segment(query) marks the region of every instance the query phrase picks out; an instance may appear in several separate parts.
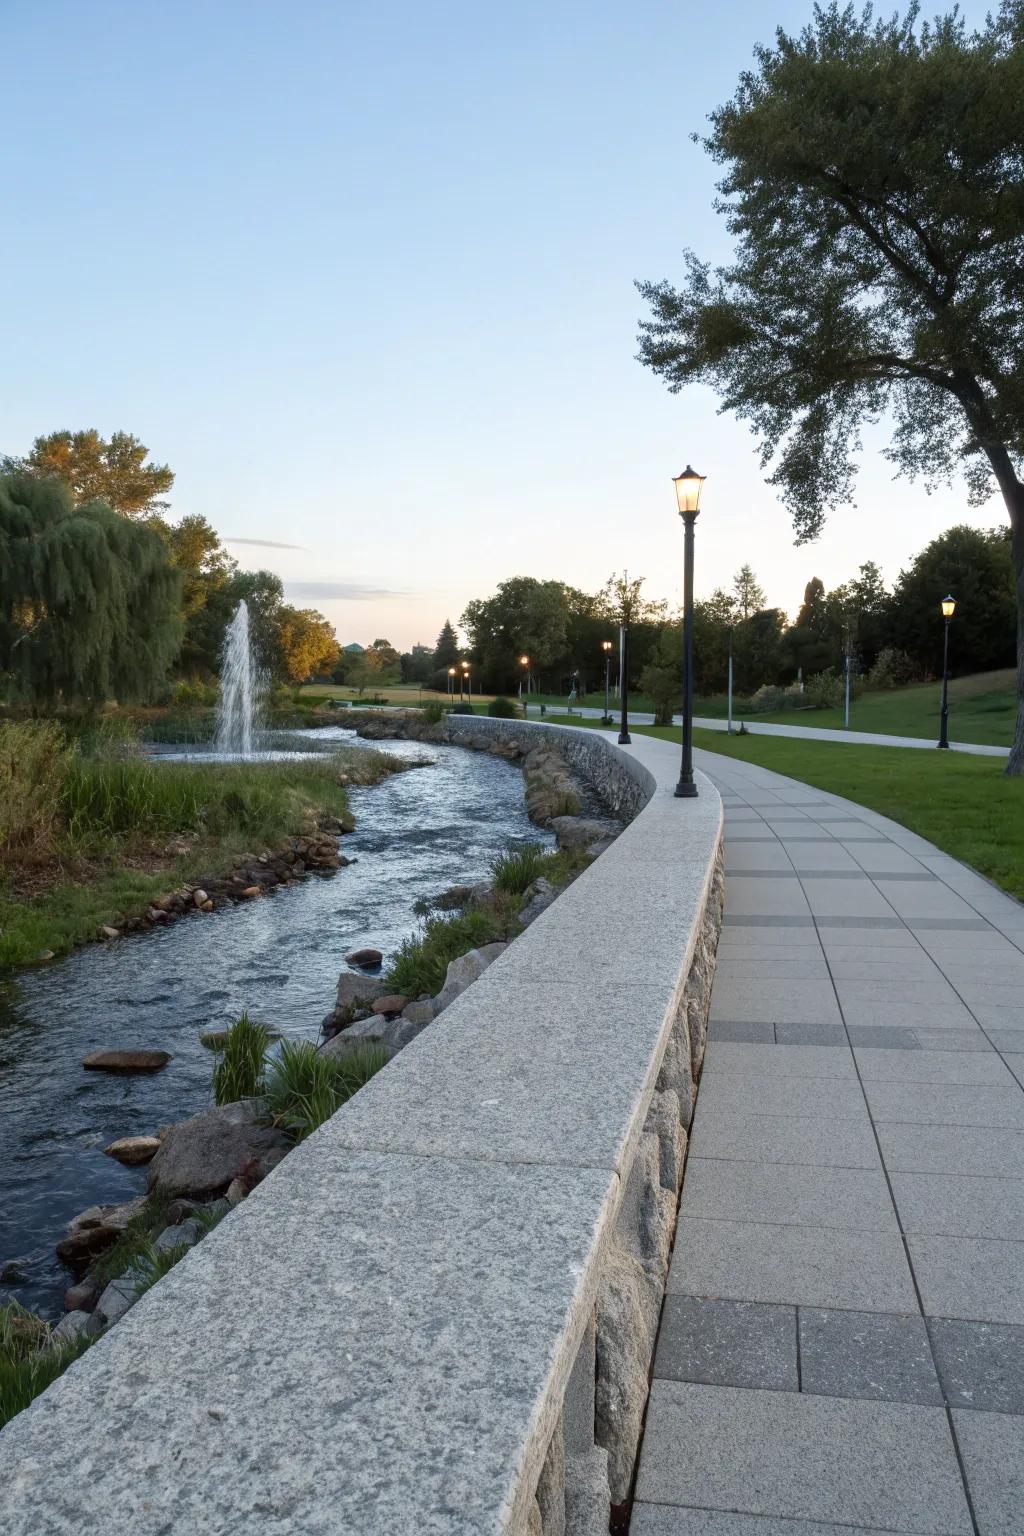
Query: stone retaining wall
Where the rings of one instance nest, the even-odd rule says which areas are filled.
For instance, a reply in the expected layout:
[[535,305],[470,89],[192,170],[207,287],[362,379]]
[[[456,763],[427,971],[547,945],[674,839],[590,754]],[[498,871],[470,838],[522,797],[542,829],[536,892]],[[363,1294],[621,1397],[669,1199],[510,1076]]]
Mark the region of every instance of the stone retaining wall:
[[103,1339],[0,1435],[0,1498],[5,1536],[67,1536],[108,1528],[124,1536],[205,1536],[242,1530],[255,1536],[499,1536],[598,1536],[629,1493],[701,1059],[722,903],[720,798],[703,776],[698,800],[674,800],[675,756],[646,737],[627,756],[599,734],[529,723],[453,717],[457,732],[558,734],[560,750],[636,817],[611,847],[425,1032],[255,1190]]

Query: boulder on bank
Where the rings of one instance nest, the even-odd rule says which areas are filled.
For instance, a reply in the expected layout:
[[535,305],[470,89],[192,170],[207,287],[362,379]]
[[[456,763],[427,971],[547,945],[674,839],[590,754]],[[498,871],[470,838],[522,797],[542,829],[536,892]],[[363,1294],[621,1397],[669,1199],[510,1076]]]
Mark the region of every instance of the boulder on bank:
[[558,895],[556,888],[545,877],[538,877],[528,888],[526,894],[527,899],[519,915],[519,921],[522,927],[527,927],[551,905]]
[[336,999],[336,1010],[340,1012],[361,1007],[370,1007],[377,998],[387,994],[387,987],[382,978],[353,973],[343,973],[338,980]]
[[149,1162],[161,1146],[159,1139],[151,1136],[129,1136],[117,1139],[104,1149],[105,1154],[128,1166],[137,1166]]
[[345,956],[345,963],[361,968],[371,968],[381,965],[383,958],[382,952],[378,949],[371,947],[365,947],[356,950]]
[[224,1191],[244,1166],[271,1150],[284,1145],[286,1140],[283,1133],[265,1122],[265,1109],[260,1100],[243,1100],[236,1103],[215,1107],[170,1128],[162,1140],[160,1148],[149,1166],[149,1188],[168,1198],[192,1195],[211,1195]]
[[434,1014],[439,1014],[469,986],[480,977],[489,966],[508,946],[505,942],[497,942],[471,950],[451,961],[448,966],[444,986],[434,1001]]
[[114,1073],[151,1073],[161,1070],[172,1058],[171,1053],[159,1050],[131,1049],[95,1051],[85,1058],[82,1065],[86,1070],[103,1071]]
[[566,815],[553,817],[549,825],[555,833],[559,848],[586,848],[599,843],[607,843],[619,834],[622,829],[621,824],[608,818],[573,816]]
[[411,999],[402,994],[393,993],[383,995],[376,998],[371,1005],[371,1012],[378,1015],[393,1016],[402,1013]]

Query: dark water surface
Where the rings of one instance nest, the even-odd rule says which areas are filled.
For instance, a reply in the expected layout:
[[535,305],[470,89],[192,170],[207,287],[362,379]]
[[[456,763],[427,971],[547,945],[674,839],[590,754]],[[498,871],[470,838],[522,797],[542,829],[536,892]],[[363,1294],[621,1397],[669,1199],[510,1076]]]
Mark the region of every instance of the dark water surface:
[[[0,1265],[16,1259],[26,1281],[0,1286],[0,1300],[16,1299],[50,1317],[59,1316],[69,1277],[54,1257],[54,1246],[71,1218],[91,1203],[126,1201],[145,1188],[145,1170],[124,1168],[102,1152],[118,1136],[153,1133],[160,1125],[187,1117],[209,1104],[213,1056],[198,1043],[202,1030],[225,1027],[243,1008],[285,1034],[314,1039],[330,1006],[346,952],[370,944],[388,953],[417,927],[413,903],[458,882],[484,878],[493,855],[514,840],[551,841],[526,818],[521,772],[497,757],[441,745],[397,741],[382,748],[408,759],[432,759],[434,765],[393,776],[377,786],[349,791],[357,830],[343,839],[344,852],[359,861],[331,876],[315,876],[264,899],[211,915],[195,914],[168,927],[84,949],[47,969],[26,973],[0,990]],[[120,1077],[83,1071],[81,1061],[92,1050],[121,1047],[163,1048],[173,1053],[172,1063],[155,1076]],[[278,746],[303,753],[354,744],[354,733],[330,727],[283,736]]]

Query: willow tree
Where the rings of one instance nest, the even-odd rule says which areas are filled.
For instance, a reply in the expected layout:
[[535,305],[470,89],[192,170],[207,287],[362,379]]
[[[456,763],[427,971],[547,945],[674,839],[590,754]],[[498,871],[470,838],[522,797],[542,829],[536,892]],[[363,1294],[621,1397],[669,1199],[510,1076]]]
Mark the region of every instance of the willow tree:
[[131,522],[100,501],[76,507],[69,489],[58,480],[16,475],[0,478],[0,689],[35,705],[148,700],[164,682],[181,643],[181,575],[171,564],[165,542],[152,528]]
[[774,46],[759,48],[733,99],[712,114],[704,147],[725,170],[719,206],[737,243],[732,263],[714,270],[688,252],[684,284],[642,283],[651,314],[642,326],[640,359],[677,389],[694,380],[714,386],[728,409],[751,422],[762,443],[763,462],[791,509],[798,542],[815,537],[830,509],[849,508],[861,425],[883,419],[892,424],[888,455],[899,471],[937,488],[962,472],[975,505],[998,489],[1009,515],[1015,563],[1019,715],[1008,772],[1024,773],[1024,194],[1024,0],[1004,0],[997,15],[973,32],[955,12],[921,26],[915,6],[902,18],[876,22],[870,9],[815,7],[813,23],[796,37],[779,30]]

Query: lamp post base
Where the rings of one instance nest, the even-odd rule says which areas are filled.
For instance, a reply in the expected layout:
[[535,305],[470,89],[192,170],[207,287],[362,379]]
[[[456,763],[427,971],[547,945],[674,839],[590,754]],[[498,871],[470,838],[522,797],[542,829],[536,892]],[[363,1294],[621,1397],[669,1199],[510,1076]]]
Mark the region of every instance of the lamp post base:
[[674,797],[697,797],[698,791],[696,784],[692,779],[688,780],[680,778],[674,792]]
[[948,750],[950,745],[948,741],[940,740],[937,744],[938,749],[944,749]]
[[618,739],[618,744],[631,744],[631,737],[628,732],[620,732]]

